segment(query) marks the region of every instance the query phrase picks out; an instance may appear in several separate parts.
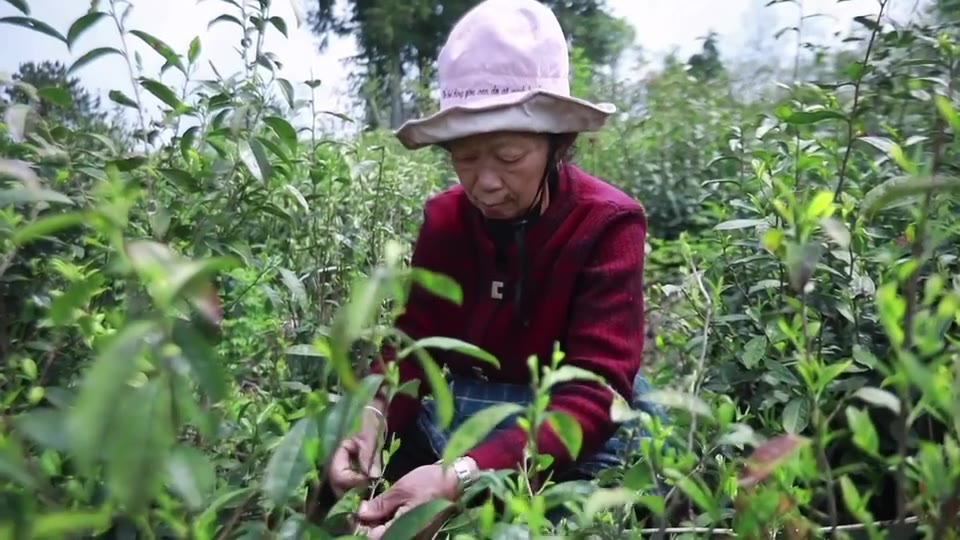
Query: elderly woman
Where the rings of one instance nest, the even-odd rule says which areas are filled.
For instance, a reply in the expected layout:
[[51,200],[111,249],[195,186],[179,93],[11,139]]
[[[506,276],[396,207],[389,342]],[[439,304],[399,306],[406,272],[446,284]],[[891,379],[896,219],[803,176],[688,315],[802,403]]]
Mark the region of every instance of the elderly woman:
[[[338,496],[379,476],[376,442],[382,438],[381,425],[402,441],[382,475],[394,485],[361,507],[358,517],[372,537],[378,537],[398,514],[435,498],[457,500],[481,471],[519,468],[527,439],[522,429],[509,421],[447,468],[437,463],[451,432],[473,414],[497,402],[527,403],[531,398],[528,359],[533,354],[548,364],[557,342],[565,354],[564,363],[601,375],[608,386],[577,380],[554,387],[548,409],[569,414],[579,423],[583,433],[580,457],[573,459],[560,437],[547,425],[539,432],[538,450],[553,457],[553,473],[564,479],[593,477],[600,469],[619,463],[617,425],[611,418],[612,389],[631,402],[647,385],[639,371],[644,343],[644,307],[643,274],[646,219],[642,206],[619,190],[568,163],[565,157],[578,133],[598,130],[616,109],[610,104],[595,104],[570,96],[567,41],[553,12],[535,0],[486,0],[469,11],[454,27],[438,59],[441,110],[428,118],[407,122],[396,135],[409,150],[436,144],[447,151],[460,183],[429,199],[425,206],[424,221],[412,254],[412,265],[448,275],[463,287],[463,302],[458,306],[414,286],[397,327],[413,338],[448,335],[478,346],[499,358],[500,368],[443,350],[433,357],[450,370],[449,381],[455,403],[454,425],[441,430],[431,401],[423,399],[429,387],[416,360],[400,362],[401,382],[420,381],[420,399],[399,394],[388,406],[381,397],[369,406],[360,432],[343,442],[328,465],[329,487]],[[355,463],[374,463],[372,470],[355,471]],[[384,362],[394,360],[390,347],[384,349]]]

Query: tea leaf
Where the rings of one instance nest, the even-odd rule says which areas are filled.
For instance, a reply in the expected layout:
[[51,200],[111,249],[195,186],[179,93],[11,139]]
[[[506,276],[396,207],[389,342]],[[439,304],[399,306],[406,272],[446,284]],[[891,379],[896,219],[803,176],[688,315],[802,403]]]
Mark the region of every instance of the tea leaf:
[[30,15],[30,10],[26,0],[4,0],[25,15]]
[[871,387],[865,387],[855,391],[854,396],[875,406],[884,407],[897,414],[900,414],[901,406],[899,398],[887,391],[879,388]]
[[138,109],[139,105],[132,99],[122,92],[117,90],[111,90],[108,94],[109,99],[114,102],[127,107]]
[[158,328],[155,321],[134,321],[110,338],[108,345],[101,351],[84,375],[74,406],[69,415],[67,426],[73,445],[73,452],[82,468],[89,469],[101,452],[101,446],[112,426],[114,415],[119,412],[117,405],[128,382],[138,370],[138,362],[143,351],[157,335]]
[[93,536],[98,536],[108,531],[112,524],[112,510],[109,505],[105,505],[96,511],[75,509],[52,512],[37,516],[36,520],[33,524],[31,532],[31,538],[64,538],[82,534]]
[[312,469],[313,465],[307,460],[304,448],[308,440],[319,437],[316,421],[313,417],[308,416],[298,420],[288,432],[284,435],[276,449],[271,454],[264,473],[262,488],[264,495],[275,505],[285,504],[287,500],[304,480],[307,473]]
[[434,337],[421,338],[399,353],[398,357],[403,358],[407,356],[412,352],[414,348],[435,348],[443,350],[452,351],[478,359],[500,368],[499,360],[491,354],[476,346],[458,339],[439,336],[432,336]]
[[166,60],[160,71],[162,73],[171,66],[179,69],[183,73],[187,73],[182,63],[179,56],[171,47],[161,40],[146,32],[138,30],[131,30],[129,33],[139,38],[161,56]]
[[30,17],[19,16],[0,17],[0,24],[4,23],[29,29],[52,37],[66,44],[68,43],[66,38],[56,30],[48,24]]
[[552,411],[547,414],[547,422],[553,429],[559,438],[563,441],[565,446],[573,459],[578,458],[581,450],[583,439],[582,427],[576,419],[569,414],[562,411]]
[[845,224],[835,218],[829,217],[821,219],[820,224],[823,229],[838,247],[844,249],[848,249],[851,239],[851,235],[849,230]]
[[308,203],[306,199],[299,189],[294,186],[290,184],[285,184],[283,189],[292,194],[297,201],[299,205],[303,208],[305,212],[309,212],[310,208]]
[[235,24],[243,28],[243,24],[240,20],[233,16],[228,14],[222,14],[209,22],[207,26],[208,30],[215,25],[222,22],[227,22]]
[[197,36],[191,40],[188,51],[188,60],[192,65],[198,59],[201,52],[202,47],[200,38]]
[[448,276],[422,268],[411,268],[411,276],[414,282],[428,291],[432,294],[448,300],[456,305],[460,305],[463,300],[463,295],[461,286],[453,279]]
[[449,462],[473,448],[485,439],[495,427],[512,415],[523,413],[523,408],[518,405],[510,403],[502,403],[487,407],[467,419],[452,433],[443,454],[444,461]]
[[194,510],[202,510],[208,498],[213,493],[217,479],[213,463],[199,450],[188,446],[180,445],[173,449],[166,461],[166,475],[171,488],[183,499],[187,506]]
[[[90,219],[90,215],[82,212],[68,212],[70,213],[57,214],[41,219],[16,230],[13,238],[15,243],[19,245],[23,245],[32,241],[52,234],[61,230],[83,224]],[[0,201],[4,200],[4,195],[0,191]]]
[[720,223],[713,227],[713,231],[730,230],[736,230],[750,228],[754,228],[767,224],[767,220],[755,219],[735,219]]
[[87,13],[76,20],[70,27],[67,34],[66,39],[69,48],[72,49],[72,47],[80,36],[94,25],[101,19],[108,14],[98,11],[97,11]]
[[802,398],[795,398],[789,402],[784,409],[782,422],[784,428],[788,433],[797,434],[801,433],[807,426],[809,419],[809,404],[807,400]]
[[841,120],[848,121],[847,117],[842,112],[827,110],[819,110],[815,111],[801,111],[795,112],[786,118],[786,123],[794,125],[807,125],[817,123],[826,120]]
[[694,414],[709,418],[712,418],[712,411],[708,405],[702,399],[697,396],[673,390],[653,390],[644,394],[643,399],[648,402],[660,404],[669,407],[682,409]]
[[858,139],[867,143],[882,151],[886,154],[906,172],[911,175],[917,175],[918,171],[915,165],[908,160],[901,147],[895,142],[889,139],[883,137],[865,136]]
[[292,151],[296,151],[298,144],[296,130],[284,119],[274,116],[268,116],[270,117],[265,117],[263,121],[274,130],[281,139],[289,146]]
[[600,515],[606,511],[616,507],[622,507],[634,504],[637,497],[636,493],[630,490],[623,488],[605,488],[603,489],[598,489],[585,501],[582,512],[582,516],[589,524],[593,520],[595,516]]
[[146,507],[162,480],[163,459],[174,442],[172,418],[172,398],[169,385],[159,380],[150,380],[134,392],[129,393],[109,405],[122,410],[123,424],[101,440],[100,455],[104,455],[107,472],[107,483],[112,496],[132,512],[138,512]]
[[122,56],[124,54],[117,49],[112,47],[99,47],[89,51],[80,57],[71,65],[67,71],[68,75],[74,73],[82,67],[99,58],[107,55],[114,54]]
[[952,194],[960,193],[960,177],[954,177],[939,175],[935,177],[915,177],[909,176],[892,178],[875,187],[866,193],[861,204],[861,214],[871,216],[898,201],[913,196],[924,195],[929,192],[940,192]]
[[302,307],[306,307],[309,300],[305,287],[298,277],[291,270],[284,268],[278,268],[282,280],[284,284],[290,292],[295,301]]
[[955,132],[960,132],[960,115],[952,106],[948,98],[942,95],[938,95],[933,98],[939,112]]
[[228,397],[228,377],[215,350],[206,342],[201,334],[187,320],[179,319],[173,325],[172,341],[180,348],[193,376],[209,398],[216,403]]
[[140,85],[149,91],[149,92],[176,111],[181,109],[185,106],[173,90],[158,81],[144,78],[140,80]]
[[432,500],[411,509],[394,519],[381,538],[385,540],[411,540],[417,537],[435,518],[448,510],[453,504],[448,500]]
[[853,442],[861,449],[875,456],[879,449],[879,439],[876,430],[868,413],[852,406],[848,406],[845,411],[848,424],[853,434]]

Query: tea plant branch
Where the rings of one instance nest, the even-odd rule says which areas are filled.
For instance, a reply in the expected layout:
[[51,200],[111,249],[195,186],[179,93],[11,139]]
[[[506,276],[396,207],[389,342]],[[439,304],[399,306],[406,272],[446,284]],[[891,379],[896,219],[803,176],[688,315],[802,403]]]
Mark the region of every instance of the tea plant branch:
[[880,23],[889,0],[880,0],[876,24],[871,31],[861,67],[854,82],[854,95],[851,110],[851,115],[847,120],[847,143],[842,160],[837,184],[834,195],[834,201],[839,202],[842,194],[846,178],[846,174],[853,147],[854,135],[854,118],[857,114],[857,109],[860,101],[862,84],[876,40],[881,28]]
[[[143,109],[142,96],[133,66],[130,60],[130,50],[126,38],[126,30],[124,22],[122,20],[123,16],[117,14],[117,6],[118,0],[110,0],[110,9],[109,13],[119,34],[124,60],[137,105],[137,117],[141,132],[141,137],[146,147],[150,146],[147,136],[146,122],[143,113]],[[153,180],[148,177],[148,187],[151,193],[153,193]]]
[[[690,390],[691,396],[697,396],[704,378],[710,331],[712,325],[713,309],[713,302],[707,291],[695,262],[691,262],[694,277],[701,294],[703,295],[706,306],[703,322],[702,339],[700,354]],[[696,414],[692,415],[691,426],[688,438],[688,448],[693,448],[694,436],[697,430],[698,420]]]

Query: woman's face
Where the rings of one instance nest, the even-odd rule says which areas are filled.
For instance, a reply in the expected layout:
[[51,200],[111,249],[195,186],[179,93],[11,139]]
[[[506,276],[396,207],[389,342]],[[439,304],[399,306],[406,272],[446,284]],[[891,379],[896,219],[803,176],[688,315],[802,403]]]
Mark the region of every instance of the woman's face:
[[525,213],[534,202],[546,167],[549,151],[549,140],[545,135],[518,133],[492,133],[473,136],[452,142],[448,146],[453,167],[471,202],[488,218],[501,219],[517,217]]

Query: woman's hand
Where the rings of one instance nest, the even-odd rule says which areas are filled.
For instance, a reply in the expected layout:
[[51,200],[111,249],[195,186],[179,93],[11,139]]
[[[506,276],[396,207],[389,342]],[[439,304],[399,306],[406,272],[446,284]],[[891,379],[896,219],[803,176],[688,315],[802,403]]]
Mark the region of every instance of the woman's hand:
[[[400,479],[387,491],[371,500],[361,504],[357,517],[360,524],[356,534],[375,540],[381,538],[396,518],[413,508],[433,500],[442,499],[455,501],[459,498],[458,479],[454,469],[437,464],[416,468]],[[437,516],[417,538],[432,538],[450,515],[449,510]]]
[[386,428],[384,414],[377,411],[384,411],[387,407],[379,399],[371,405],[376,411],[364,408],[362,426],[358,433],[343,440],[332,456],[328,466],[328,477],[331,489],[339,499],[349,489],[367,485],[371,480],[379,478],[382,474],[381,441]]

